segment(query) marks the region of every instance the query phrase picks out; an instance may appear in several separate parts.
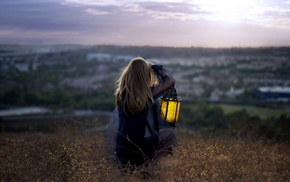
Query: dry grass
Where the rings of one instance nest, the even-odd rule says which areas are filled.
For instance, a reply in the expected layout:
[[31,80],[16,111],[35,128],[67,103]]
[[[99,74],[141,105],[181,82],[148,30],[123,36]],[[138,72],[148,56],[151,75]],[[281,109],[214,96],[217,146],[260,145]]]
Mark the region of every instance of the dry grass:
[[122,174],[113,163],[108,160],[106,151],[104,148],[104,140],[103,133],[77,136],[69,134],[60,134],[46,135],[33,133],[19,134],[0,134],[0,181],[105,181],[209,181],[289,181],[290,177],[290,144],[286,142],[262,141],[250,141],[218,138],[216,137],[200,137],[191,131],[179,131],[179,144],[175,151],[174,156],[165,157],[159,161],[157,165],[150,166],[145,170],[151,174],[151,179],[144,179],[143,173],[139,171],[132,174]]

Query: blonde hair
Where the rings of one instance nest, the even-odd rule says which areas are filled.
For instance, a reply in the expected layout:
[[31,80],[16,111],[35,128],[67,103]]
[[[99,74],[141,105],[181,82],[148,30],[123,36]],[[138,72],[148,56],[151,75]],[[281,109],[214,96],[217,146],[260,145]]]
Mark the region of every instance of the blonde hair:
[[117,88],[115,92],[115,103],[118,107],[119,102],[123,104],[123,109],[126,115],[134,115],[147,107],[149,101],[153,101],[153,97],[152,93],[151,88],[155,83],[155,76],[154,72],[151,67],[153,64],[140,57],[138,57],[131,60],[129,64],[125,67],[117,83]]

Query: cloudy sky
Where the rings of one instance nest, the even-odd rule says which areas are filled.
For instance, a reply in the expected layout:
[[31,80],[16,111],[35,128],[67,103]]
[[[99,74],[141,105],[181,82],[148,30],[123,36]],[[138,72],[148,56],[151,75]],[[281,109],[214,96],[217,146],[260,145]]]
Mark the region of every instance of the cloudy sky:
[[91,45],[100,44],[133,45],[170,46],[180,47],[181,46],[223,47],[262,46],[290,46],[290,0],[0,0],[0,43],[45,44],[87,44]]

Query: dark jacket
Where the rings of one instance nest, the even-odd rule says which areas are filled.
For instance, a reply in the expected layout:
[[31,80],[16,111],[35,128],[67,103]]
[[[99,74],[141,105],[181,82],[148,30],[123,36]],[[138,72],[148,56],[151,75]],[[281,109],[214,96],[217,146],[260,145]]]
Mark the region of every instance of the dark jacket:
[[[126,115],[123,110],[122,102],[118,104],[119,122],[119,126],[116,144],[116,151],[117,157],[121,164],[125,164],[129,163],[133,165],[142,165],[146,161],[152,159],[157,148],[159,143],[159,139],[158,135],[159,127],[158,119],[160,114],[158,106],[158,102],[156,99],[154,103],[148,103],[148,106],[142,111],[134,115]],[[158,73],[161,78],[162,79],[158,85],[152,88],[152,92],[154,99],[168,89],[170,86],[174,84],[174,78],[162,69]]]

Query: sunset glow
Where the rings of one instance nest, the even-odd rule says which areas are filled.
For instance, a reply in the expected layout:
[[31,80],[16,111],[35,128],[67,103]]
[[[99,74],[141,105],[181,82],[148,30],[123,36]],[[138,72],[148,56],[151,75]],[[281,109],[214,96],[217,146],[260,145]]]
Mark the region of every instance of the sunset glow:
[[260,17],[257,17],[262,14],[263,10],[260,5],[258,0],[243,0],[239,1],[231,0],[220,0],[216,1],[210,0],[199,0],[198,3],[200,5],[201,9],[207,12],[209,12],[209,15],[205,16],[207,19],[217,21],[235,22],[246,21],[251,21],[256,19]]
[[0,43],[56,44],[61,43],[137,45],[178,46],[194,46],[217,47],[242,46],[286,46],[290,45],[290,0],[191,0],[187,1],[181,0],[124,0],[120,1],[116,0],[44,0],[40,1],[32,0],[2,0],[0,3]]

